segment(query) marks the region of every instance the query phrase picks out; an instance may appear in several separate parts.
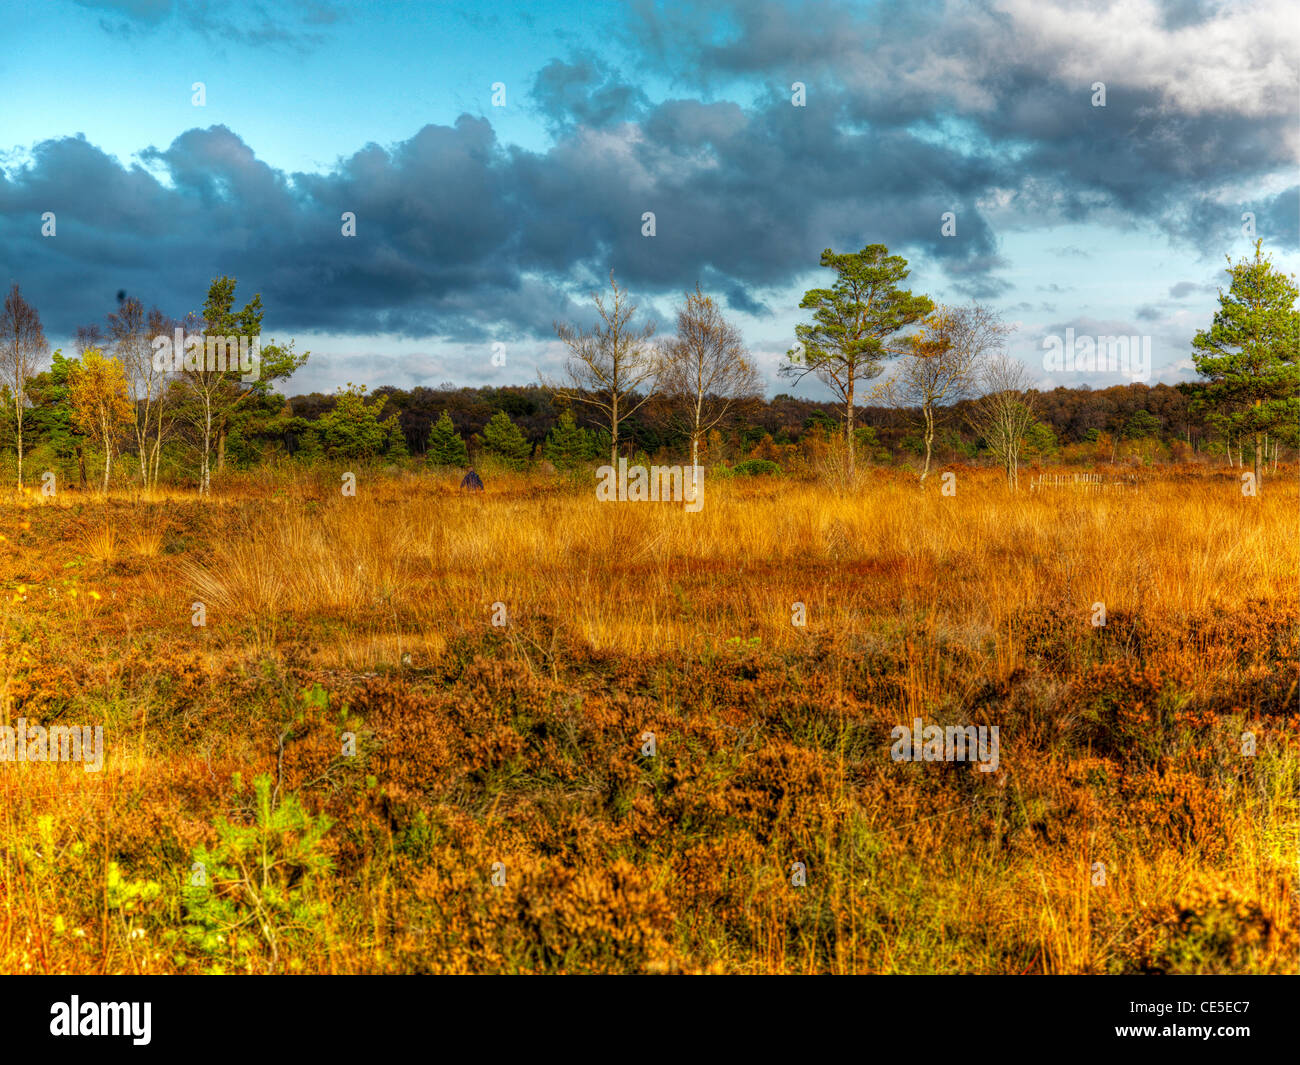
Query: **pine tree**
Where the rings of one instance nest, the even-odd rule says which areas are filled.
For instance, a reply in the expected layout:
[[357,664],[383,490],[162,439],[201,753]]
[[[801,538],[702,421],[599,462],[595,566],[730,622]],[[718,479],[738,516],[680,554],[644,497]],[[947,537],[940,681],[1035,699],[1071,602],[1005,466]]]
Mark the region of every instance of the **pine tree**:
[[577,426],[573,414],[566,410],[562,414],[544,443],[543,452],[547,460],[560,469],[569,469],[594,457],[595,445],[590,434]]
[[522,432],[510,419],[504,411],[498,411],[489,421],[483,432],[484,447],[491,454],[496,456],[512,469],[523,469],[531,452],[531,448]]
[[385,446],[387,430],[379,418],[387,398],[382,396],[374,403],[367,406],[364,397],[366,386],[354,386],[349,383],[346,388],[340,389],[334,407],[318,419],[317,424],[327,456],[331,458],[353,458],[370,459],[381,453]]
[[426,461],[430,466],[441,467],[462,467],[468,465],[468,451],[464,440],[456,431],[448,413],[445,409],[431,431],[426,452]]
[[381,423],[386,435],[385,456],[389,459],[404,459],[409,457],[409,451],[405,435],[401,428],[398,414],[394,413]]
[[83,487],[85,483],[85,468],[83,451],[84,437],[73,421],[68,399],[69,378],[81,367],[78,360],[64,357],[61,350],[54,350],[50,369],[32,379],[29,390],[32,406],[29,412],[35,430],[50,446],[56,458],[64,462],[77,461]]
[[1300,293],[1294,279],[1274,269],[1270,260],[1261,254],[1262,241],[1256,241],[1255,258],[1229,264],[1230,290],[1219,295],[1220,307],[1209,330],[1199,332],[1192,341],[1197,372],[1207,380],[1194,400],[1193,409],[1210,409],[1209,419],[1230,437],[1253,436],[1255,491],[1262,489],[1263,459],[1262,437],[1294,425],[1300,418],[1300,315],[1294,306]]
[[843,433],[848,449],[848,473],[854,473],[853,431],[859,387],[881,373],[883,360],[901,351],[894,335],[933,312],[932,300],[897,287],[909,274],[907,259],[889,254],[885,244],[872,244],[855,253],[838,254],[827,248],[822,254],[821,265],[837,272],[833,287],[807,290],[799,306],[813,311],[813,324],[799,324],[794,328],[799,342],[779,372],[798,381],[811,372],[828,386],[844,407]]

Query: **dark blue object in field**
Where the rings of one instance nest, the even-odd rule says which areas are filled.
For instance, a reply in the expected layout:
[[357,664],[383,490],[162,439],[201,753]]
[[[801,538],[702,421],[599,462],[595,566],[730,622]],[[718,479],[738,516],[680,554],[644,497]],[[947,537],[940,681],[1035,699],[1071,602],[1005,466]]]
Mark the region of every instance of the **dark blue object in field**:
[[484,486],[482,481],[475,471],[471,468],[462,481],[460,487],[464,491],[484,491]]

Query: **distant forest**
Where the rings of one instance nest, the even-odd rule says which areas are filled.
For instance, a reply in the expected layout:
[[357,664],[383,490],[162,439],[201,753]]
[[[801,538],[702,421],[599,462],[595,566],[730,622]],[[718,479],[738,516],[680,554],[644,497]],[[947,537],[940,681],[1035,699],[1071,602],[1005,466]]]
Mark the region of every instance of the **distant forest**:
[[[1038,421],[1027,437],[1027,456],[1159,460],[1221,455],[1226,463],[1226,439],[1188,408],[1192,386],[1137,383],[1093,390],[1086,386],[1035,393]],[[481,449],[485,427],[497,412],[505,412],[539,456],[563,409],[572,410],[577,426],[595,435],[601,428],[584,406],[561,407],[547,389],[540,386],[458,388],[447,382],[436,388],[418,387],[407,391],[385,385],[366,396],[368,402],[383,399],[382,416],[395,416],[410,455],[425,455],[433,428],[444,410],[472,453]],[[711,443],[709,461],[769,458],[779,462],[778,451],[796,447],[811,434],[830,438],[843,424],[840,404],[780,394],[769,400],[753,400]],[[921,452],[922,444],[917,418],[906,410],[866,405],[858,412],[859,437],[878,461],[895,461]],[[674,426],[668,399],[654,395],[623,425],[624,452],[681,457],[689,448],[689,434]],[[304,432],[336,406],[338,395],[314,393],[292,397],[281,418],[273,418],[274,434],[247,438],[251,460],[268,449],[298,452]],[[936,437],[936,458],[942,462],[975,459],[980,445],[965,416],[966,401],[952,406]]]

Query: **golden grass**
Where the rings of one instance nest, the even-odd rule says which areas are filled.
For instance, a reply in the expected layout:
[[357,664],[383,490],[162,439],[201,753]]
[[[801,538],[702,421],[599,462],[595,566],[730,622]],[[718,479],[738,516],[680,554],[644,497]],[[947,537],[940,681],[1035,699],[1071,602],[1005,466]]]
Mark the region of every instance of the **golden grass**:
[[[959,470],[955,497],[880,470],[854,495],[795,480],[708,481],[700,514],[670,504],[597,503],[591,488],[539,477],[494,477],[481,497],[426,476],[362,476],[356,498],[342,498],[329,474],[239,488],[206,504],[181,495],[103,500],[90,514],[59,504],[1,508],[0,580],[24,588],[0,626],[0,720],[103,722],[111,739],[103,774],[66,766],[1,764],[0,968],[22,971],[509,971],[964,972],[1297,971],[1300,756],[1296,717],[1297,485],[1293,470],[1247,501],[1228,471],[1164,471],[1126,495],[1008,494],[993,471]],[[273,940],[203,949],[188,939],[184,887],[197,845],[213,846],[218,814],[249,823],[252,808],[231,781],[270,773],[278,789],[339,822],[325,837],[335,868]],[[913,719],[1002,724],[1001,770],[891,762],[888,728]],[[106,903],[110,866],[158,896]],[[358,757],[338,757],[344,728],[361,737]],[[638,755],[646,729],[660,737],[656,759]],[[793,860],[808,865],[808,887],[789,886]],[[496,860],[512,872],[501,889],[487,883]],[[1258,755],[1240,755],[1243,731],[1258,737]]]
[[[197,594],[232,612],[395,619],[396,628],[429,623],[477,632],[498,601],[520,622],[539,617],[597,649],[632,654],[700,648],[733,636],[760,637],[764,646],[799,650],[812,637],[870,630],[870,618],[912,613],[954,629],[999,638],[1007,619],[1028,608],[1056,604],[1087,619],[1098,601],[1110,612],[1180,614],[1215,609],[1234,610],[1252,598],[1277,599],[1295,591],[1295,484],[1278,480],[1260,507],[1242,499],[1233,481],[1156,482],[1123,497],[1055,493],[1006,495],[995,476],[971,472],[950,498],[898,478],[856,497],[836,497],[813,485],[710,484],[703,511],[693,515],[674,505],[599,503],[591,493],[466,497],[397,483],[356,499],[328,497],[307,510],[275,504],[250,508],[202,562],[182,563],[182,574]],[[805,603],[809,624],[802,630],[791,624],[793,603]]]

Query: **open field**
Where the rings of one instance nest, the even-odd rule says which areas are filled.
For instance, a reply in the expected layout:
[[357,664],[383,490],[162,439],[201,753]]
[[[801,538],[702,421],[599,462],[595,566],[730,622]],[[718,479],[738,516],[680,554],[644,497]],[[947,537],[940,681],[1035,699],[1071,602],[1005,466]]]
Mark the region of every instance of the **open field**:
[[[672,504],[598,504],[590,486],[541,475],[493,478],[478,498],[430,475],[360,475],[355,499],[340,495],[337,476],[262,472],[225,482],[215,499],[29,495],[0,504],[2,723],[104,726],[103,771],[72,763],[0,762],[0,969],[13,972],[1240,972],[1300,972],[1300,717],[1297,713],[1297,474],[1283,468],[1257,500],[1243,498],[1232,470],[1163,471],[1130,493],[1006,492],[999,471],[967,469],[950,497],[899,472],[873,470],[854,495],[780,477],[708,481],[700,514]],[[913,721],[999,726],[1000,766],[891,760],[890,728]]]

